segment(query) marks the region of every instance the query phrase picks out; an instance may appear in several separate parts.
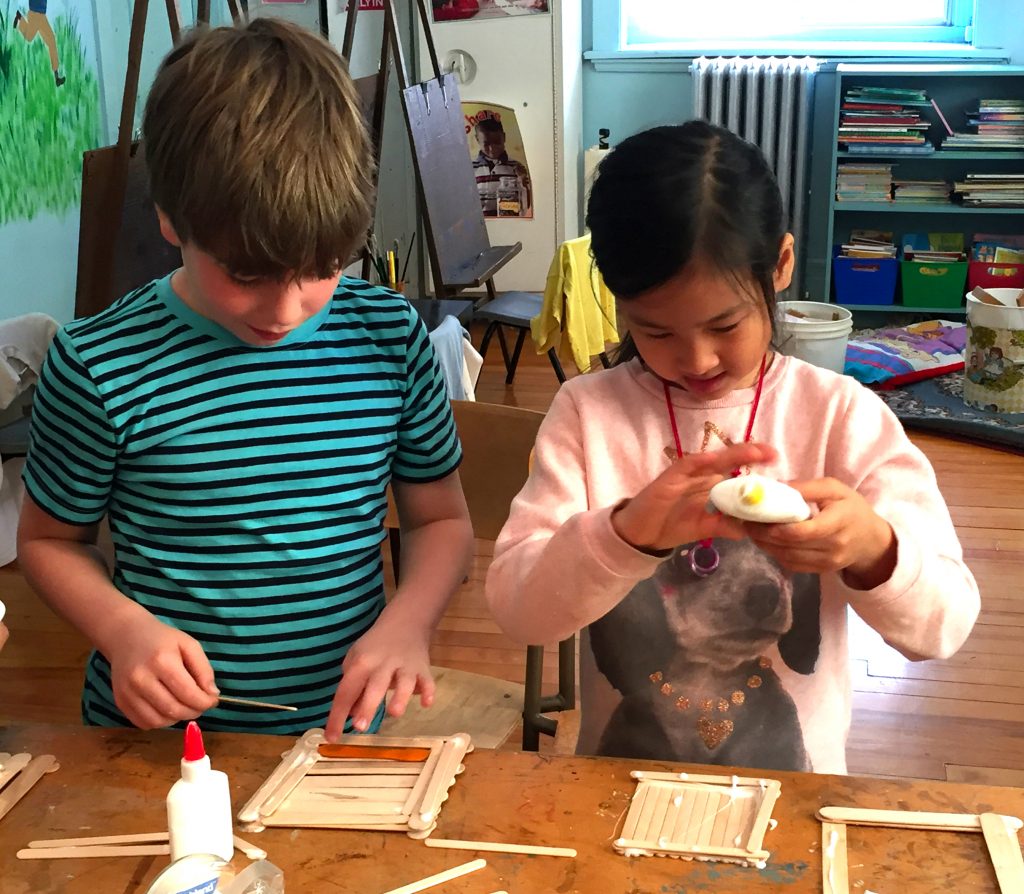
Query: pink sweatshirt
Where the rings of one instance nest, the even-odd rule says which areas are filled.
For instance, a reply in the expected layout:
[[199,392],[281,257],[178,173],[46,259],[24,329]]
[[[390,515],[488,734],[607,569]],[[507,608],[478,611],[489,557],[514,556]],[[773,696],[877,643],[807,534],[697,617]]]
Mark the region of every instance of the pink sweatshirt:
[[[662,384],[637,361],[571,380],[560,389],[539,432],[531,476],[512,506],[487,577],[486,593],[493,614],[506,633],[525,643],[552,643],[581,630],[579,753],[834,773],[845,773],[845,747],[851,712],[846,610],[849,605],[890,644],[911,659],[949,656],[961,646],[975,622],[980,600],[930,464],[881,401],[854,380],[778,354],[767,373],[751,439],[777,448],[779,460],[757,471],[781,480],[833,477],[856,489],[893,528],[898,540],[898,563],[889,581],[870,591],[851,590],[837,574],[788,574],[749,541],[716,541],[722,566],[708,578],[695,578],[680,547],[664,559],[639,552],[618,537],[609,521],[613,506],[638,492],[668,466],[675,454]],[[742,440],[754,396],[752,387],[706,403],[672,389],[682,448],[688,453]]]

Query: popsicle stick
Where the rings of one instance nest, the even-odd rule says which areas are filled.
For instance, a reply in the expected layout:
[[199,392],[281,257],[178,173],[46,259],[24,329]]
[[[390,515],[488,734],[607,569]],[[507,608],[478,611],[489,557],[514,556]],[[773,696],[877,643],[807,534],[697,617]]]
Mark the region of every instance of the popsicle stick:
[[21,770],[25,768],[32,759],[32,755],[27,753],[20,753],[13,755],[8,755],[8,759],[0,771],[0,789],[4,788]]
[[750,786],[757,787],[768,786],[777,781],[762,778],[744,777],[730,777],[718,775],[679,773],[651,772],[646,771],[631,771],[630,776],[636,780],[685,783],[689,786],[703,784],[713,786],[717,791],[724,786],[729,787],[735,778],[736,786]]
[[40,840],[30,841],[27,846],[31,848],[58,848],[88,846],[112,845],[165,842],[169,840],[168,832],[159,832],[105,836],[74,838]]
[[410,818],[410,823],[415,829],[433,822],[456,776],[470,741],[468,735],[460,733],[446,740],[442,746],[434,769],[425,790],[418,814]]
[[633,840],[620,838],[615,840],[614,845],[617,850],[640,850],[652,853],[664,853],[706,857],[711,856],[719,856],[751,862],[767,860],[770,855],[768,851],[750,852],[742,848],[730,847],[710,847],[703,848],[680,844],[666,843],[662,845],[643,840]]
[[359,777],[365,775],[404,777],[408,779],[418,776],[422,770],[423,764],[402,763],[375,761],[329,761],[325,759],[312,766],[307,772],[307,776],[314,776]]
[[298,711],[297,707],[243,698],[220,695],[217,701],[225,703],[253,707],[294,712]]
[[235,849],[241,852],[248,858],[254,860],[260,860],[265,859],[268,855],[266,851],[242,839],[238,835],[233,835],[233,841]]
[[418,892],[479,870],[487,865],[486,860],[481,858],[455,867],[389,891],[384,894],[414,894]]
[[839,823],[822,822],[822,868],[823,894],[849,894],[849,888],[846,825]]
[[[314,729],[307,732],[282,759],[278,766],[237,814],[239,820],[246,823],[253,823],[259,820],[261,812],[269,812],[265,805],[269,798],[280,789],[285,790],[281,800],[297,785],[305,771],[317,760],[317,746],[324,738],[321,730]],[[285,789],[286,779],[291,784]],[[296,774],[297,769],[301,771]]]
[[320,756],[325,758],[342,759],[349,758],[383,760],[418,763],[424,762],[430,756],[430,748],[424,747],[399,747],[376,745],[356,744],[334,744],[326,743],[319,746],[318,751]]
[[31,759],[15,780],[0,794],[0,820],[4,817],[35,784],[44,774],[57,767],[57,763],[54,755],[42,755]]
[[426,846],[434,848],[520,854],[525,854],[574,858],[578,855],[575,849],[569,848],[508,843],[445,839],[426,838],[424,842]]
[[1017,894],[1024,891],[1024,860],[1016,833],[1007,823],[1005,817],[995,814],[986,813],[979,816],[985,840],[1002,894]]
[[[973,831],[978,832],[982,830],[980,818],[977,814],[963,814],[883,810],[830,806],[824,806],[818,809],[818,817],[824,821],[857,825],[878,826],[913,829],[934,829],[952,831]],[[1020,830],[1024,824],[1018,817],[1005,816],[1007,823],[1015,832]]]
[[1007,306],[980,286],[976,286],[972,290],[970,294],[981,303],[997,306]]
[[276,817],[271,816],[263,819],[262,824],[267,827],[304,828],[375,831],[380,832],[388,831],[409,832],[408,824],[361,822],[354,822],[348,821],[341,823],[318,817],[294,817],[282,822],[278,821]]
[[16,855],[19,859],[28,860],[56,859],[91,858],[100,857],[104,858],[134,856],[153,856],[170,855],[170,844],[145,844],[143,845],[127,845],[119,846],[113,845],[48,848],[27,848],[18,851]]
[[763,840],[769,824],[773,810],[781,791],[781,783],[776,780],[760,780],[759,785],[764,784],[761,802],[755,814],[751,829],[750,836],[746,844],[748,850],[754,851],[763,849]]
[[630,802],[630,807],[622,831],[622,837],[629,839],[637,838],[636,830],[640,824],[650,787],[646,785],[640,785]]

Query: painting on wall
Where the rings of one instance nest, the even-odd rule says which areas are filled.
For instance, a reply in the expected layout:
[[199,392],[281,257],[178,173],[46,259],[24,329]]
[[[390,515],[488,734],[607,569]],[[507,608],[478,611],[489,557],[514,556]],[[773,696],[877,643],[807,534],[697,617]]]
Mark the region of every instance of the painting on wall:
[[465,101],[462,106],[468,143],[478,192],[485,218],[510,218],[533,219],[533,204],[532,185],[522,137],[514,109],[497,104]]
[[81,189],[82,153],[100,143],[100,109],[95,47],[94,0],[0,0],[0,225],[48,212],[62,216],[78,207]]
[[435,23],[465,20],[483,20],[525,15],[544,14],[550,12],[550,4],[554,0],[432,0],[432,15]]

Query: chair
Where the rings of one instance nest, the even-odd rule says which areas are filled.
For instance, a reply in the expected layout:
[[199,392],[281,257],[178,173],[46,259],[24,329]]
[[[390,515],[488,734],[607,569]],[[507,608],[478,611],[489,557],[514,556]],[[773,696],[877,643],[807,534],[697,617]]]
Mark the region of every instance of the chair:
[[[467,401],[452,401],[451,405],[464,454],[459,471],[475,536],[483,540],[496,540],[508,516],[510,505],[528,478],[530,457],[544,413],[514,407]],[[381,731],[397,735],[420,735],[465,728],[482,747],[489,741],[499,745],[509,735],[520,718],[525,700],[523,687],[488,676],[435,668],[438,691],[434,706],[427,712],[411,709],[409,718],[386,719]],[[397,513],[389,493],[389,510],[384,524],[388,531],[396,582],[400,575],[400,538]]]

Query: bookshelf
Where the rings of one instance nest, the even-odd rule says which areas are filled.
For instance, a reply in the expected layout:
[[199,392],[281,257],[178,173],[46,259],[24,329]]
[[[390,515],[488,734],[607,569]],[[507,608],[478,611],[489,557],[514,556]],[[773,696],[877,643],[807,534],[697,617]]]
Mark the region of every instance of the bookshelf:
[[[837,145],[843,99],[850,87],[898,87],[923,89],[937,104],[955,132],[970,132],[966,112],[978,110],[979,99],[1024,99],[1024,67],[996,64],[840,64],[819,81],[814,138],[815,149],[830,146],[831,151],[812,159],[812,184],[828,187],[827,195],[812,196],[811,220],[825,219],[825,227],[812,227],[808,242],[807,285],[811,299],[836,301],[832,272],[833,245],[848,241],[853,229],[891,230],[898,245],[904,233],[962,232],[968,248],[974,233],[1024,234],[1024,207],[973,207],[956,204],[836,201],[836,179],[840,163],[892,164],[894,180],[933,180],[962,181],[967,173],[1002,174],[1024,174],[1024,150],[943,150],[940,145],[947,131],[931,107],[921,107],[921,115],[930,125],[925,136],[938,149],[929,155],[913,155],[898,151],[851,152]],[[964,308],[906,307],[897,300],[896,304],[847,305],[852,311],[963,314]]]

